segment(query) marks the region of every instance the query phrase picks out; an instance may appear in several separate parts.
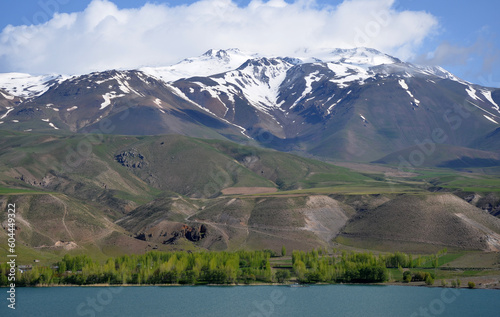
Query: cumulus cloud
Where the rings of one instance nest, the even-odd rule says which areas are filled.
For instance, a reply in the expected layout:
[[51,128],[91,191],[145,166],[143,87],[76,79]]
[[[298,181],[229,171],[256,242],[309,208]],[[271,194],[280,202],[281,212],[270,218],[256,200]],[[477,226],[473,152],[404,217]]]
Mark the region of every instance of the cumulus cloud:
[[277,55],[294,55],[299,51],[329,48],[350,48],[360,46],[372,47],[404,59],[412,58],[422,41],[434,31],[438,24],[437,19],[428,13],[412,11],[397,11],[394,7],[394,0],[347,0],[336,6],[319,5],[313,0],[297,0],[291,4],[281,0],[253,0],[247,5],[242,7],[230,0],[201,0],[190,5],[171,6],[149,3],[137,9],[120,9],[109,0],[93,0],[84,11],[68,14],[56,14],[46,23],[36,25],[8,26],[0,34],[0,71],[19,71],[33,73],[59,73],[74,74],[106,69],[169,65],[187,57],[196,56],[211,48],[238,48],[249,51]]

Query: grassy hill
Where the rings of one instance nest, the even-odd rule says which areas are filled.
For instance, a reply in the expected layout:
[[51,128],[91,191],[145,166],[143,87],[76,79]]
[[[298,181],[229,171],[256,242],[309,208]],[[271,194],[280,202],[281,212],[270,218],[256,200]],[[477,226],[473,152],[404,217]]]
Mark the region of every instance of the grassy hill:
[[390,154],[374,162],[375,163],[394,165],[398,165],[404,162],[412,163],[412,167],[437,167],[457,169],[461,169],[483,167],[491,167],[500,165],[500,154],[497,152],[473,149],[443,144],[426,144],[425,147],[421,146],[413,146]]
[[[486,175],[478,169],[467,172],[448,169],[417,169],[411,173],[402,173],[384,165],[356,165],[344,164],[347,168],[272,150],[241,145],[222,140],[207,140],[175,135],[157,136],[139,136],[40,134],[0,131],[0,203],[3,208],[9,201],[18,205],[19,251],[23,260],[39,258],[48,260],[64,253],[86,253],[102,258],[125,253],[141,253],[152,249],[167,250],[210,250],[271,249],[279,251],[283,245],[290,249],[308,250],[318,247],[331,247],[432,252],[443,247],[462,250],[493,250],[500,230],[499,219],[494,216],[500,208],[498,177]],[[5,229],[5,214],[1,220]]]
[[[58,258],[64,253],[77,254],[90,254],[100,259],[104,259],[110,256],[119,254],[143,252],[148,249],[147,244],[142,241],[131,238],[125,230],[112,222],[106,214],[105,208],[94,203],[80,201],[62,194],[28,194],[24,193],[13,195],[0,195],[0,207],[5,211],[7,204],[16,204],[16,251],[19,263],[29,263],[36,259],[47,261]],[[1,213],[0,219],[3,229],[7,227],[7,213]],[[0,253],[4,257],[7,253],[7,244],[1,244]],[[7,231],[0,229],[0,238],[6,242],[7,236]]]

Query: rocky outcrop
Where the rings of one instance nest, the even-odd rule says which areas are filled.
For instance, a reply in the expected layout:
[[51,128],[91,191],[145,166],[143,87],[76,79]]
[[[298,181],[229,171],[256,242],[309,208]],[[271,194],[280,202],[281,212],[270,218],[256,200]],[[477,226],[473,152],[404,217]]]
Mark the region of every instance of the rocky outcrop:
[[181,229],[177,231],[172,232],[172,237],[168,239],[163,241],[163,244],[174,244],[179,238],[184,238],[192,242],[197,242],[205,238],[207,234],[207,227],[203,224],[198,227],[192,227],[187,225],[183,225]]
[[115,155],[115,160],[123,166],[135,169],[135,168],[140,169],[144,167],[148,164],[144,156],[135,149],[131,149],[131,150],[123,152],[119,154]]

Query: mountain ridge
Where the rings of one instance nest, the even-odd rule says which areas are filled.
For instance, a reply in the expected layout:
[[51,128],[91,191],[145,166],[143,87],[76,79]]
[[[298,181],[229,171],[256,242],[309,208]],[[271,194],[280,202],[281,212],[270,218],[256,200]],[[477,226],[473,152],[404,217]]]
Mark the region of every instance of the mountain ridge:
[[[70,77],[50,77],[45,83],[18,88],[0,83],[8,97],[17,99],[0,110],[0,128],[24,131],[48,131],[63,130],[86,133],[90,131],[105,133],[136,135],[148,135],[174,133],[198,137],[227,139],[235,141],[250,140],[260,145],[322,158],[370,162],[411,147],[430,138],[435,130],[446,136],[445,144],[461,147],[493,146],[488,151],[500,152],[500,144],[491,141],[491,136],[500,123],[500,90],[471,84],[438,67],[423,67],[410,64],[372,49],[359,48],[345,50],[338,49],[303,53],[293,57],[273,57],[243,52],[236,49],[224,50],[210,50],[198,58],[187,59],[166,68],[149,68],[149,73],[140,70],[95,72],[90,74]],[[113,127],[112,132],[102,128],[103,122]],[[201,75],[193,72],[202,69]]]

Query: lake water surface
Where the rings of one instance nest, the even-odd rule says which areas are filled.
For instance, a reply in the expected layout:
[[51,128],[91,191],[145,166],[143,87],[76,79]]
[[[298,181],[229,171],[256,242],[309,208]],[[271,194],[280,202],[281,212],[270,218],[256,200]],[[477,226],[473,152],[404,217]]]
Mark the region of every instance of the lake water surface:
[[166,317],[175,316],[259,317],[282,316],[453,316],[500,316],[500,290],[479,290],[392,286],[315,285],[307,287],[267,286],[244,286],[226,287],[204,286],[182,287],[62,287],[40,288],[16,288],[16,310],[7,309],[7,289],[2,288],[3,298],[0,310],[0,316],[162,316]]

